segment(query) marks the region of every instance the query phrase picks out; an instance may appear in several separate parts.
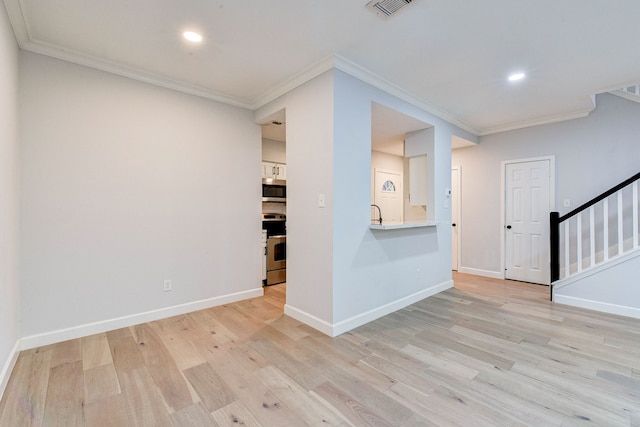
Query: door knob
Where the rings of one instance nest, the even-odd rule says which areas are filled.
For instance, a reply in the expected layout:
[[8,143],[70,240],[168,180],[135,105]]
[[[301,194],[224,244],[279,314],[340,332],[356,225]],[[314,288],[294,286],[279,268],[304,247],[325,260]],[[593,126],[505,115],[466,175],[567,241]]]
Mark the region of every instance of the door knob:
[[507,225],[506,227],[507,229],[511,229],[513,227],[511,225]]
[[452,226],[455,227],[456,227],[456,223],[452,223]]

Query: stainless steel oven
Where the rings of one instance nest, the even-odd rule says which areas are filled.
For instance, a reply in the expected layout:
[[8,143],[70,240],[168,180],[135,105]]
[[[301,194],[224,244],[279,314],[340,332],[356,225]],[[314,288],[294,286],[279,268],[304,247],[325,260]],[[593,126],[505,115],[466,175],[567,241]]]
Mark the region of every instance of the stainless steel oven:
[[282,235],[275,236],[267,237],[267,272],[266,285],[271,285],[286,282],[286,236]]
[[267,243],[266,254],[267,258],[266,263],[266,274],[265,285],[270,285],[286,282],[286,215],[279,213],[262,213],[262,229],[266,231],[267,239]]

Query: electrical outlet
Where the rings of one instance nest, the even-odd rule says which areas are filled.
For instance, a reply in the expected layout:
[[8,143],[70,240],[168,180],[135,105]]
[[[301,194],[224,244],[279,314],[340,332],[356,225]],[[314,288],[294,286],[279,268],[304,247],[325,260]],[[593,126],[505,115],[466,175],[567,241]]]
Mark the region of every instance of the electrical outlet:
[[165,279],[164,282],[163,290],[164,292],[171,291],[172,289],[172,281],[169,279]]
[[416,279],[420,279],[421,277],[421,270],[419,267],[416,271]]

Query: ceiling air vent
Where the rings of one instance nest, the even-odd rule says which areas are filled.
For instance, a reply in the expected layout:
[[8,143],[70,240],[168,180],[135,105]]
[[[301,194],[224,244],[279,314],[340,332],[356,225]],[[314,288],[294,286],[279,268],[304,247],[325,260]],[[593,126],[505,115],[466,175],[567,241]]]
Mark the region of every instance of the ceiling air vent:
[[373,0],[367,3],[367,7],[371,8],[377,13],[384,17],[388,17],[393,15],[400,9],[406,5],[412,2],[412,0]]

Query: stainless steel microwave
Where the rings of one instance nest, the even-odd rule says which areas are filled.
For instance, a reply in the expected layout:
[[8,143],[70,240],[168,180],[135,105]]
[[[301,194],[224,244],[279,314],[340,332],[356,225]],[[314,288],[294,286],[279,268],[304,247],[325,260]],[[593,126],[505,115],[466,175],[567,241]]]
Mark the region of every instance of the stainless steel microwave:
[[269,180],[263,179],[262,184],[262,202],[273,202],[286,203],[286,181],[278,180]]

